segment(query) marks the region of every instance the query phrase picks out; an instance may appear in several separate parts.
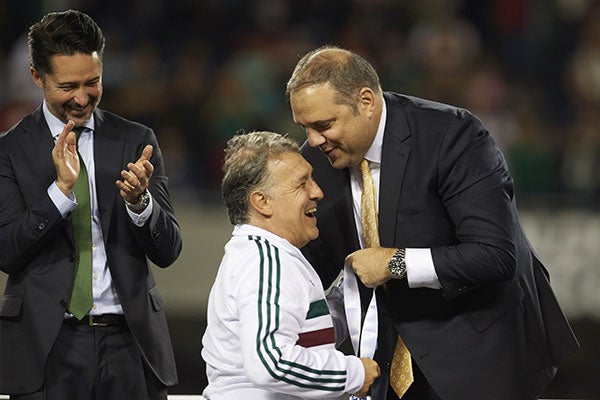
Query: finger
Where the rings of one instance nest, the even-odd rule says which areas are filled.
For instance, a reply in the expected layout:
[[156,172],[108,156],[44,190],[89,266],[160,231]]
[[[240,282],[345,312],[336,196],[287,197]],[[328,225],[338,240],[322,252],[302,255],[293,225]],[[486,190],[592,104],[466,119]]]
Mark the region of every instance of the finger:
[[148,144],[144,148],[141,155],[140,160],[150,160],[153,152],[153,146]]
[[129,171],[123,170],[122,169],[121,174],[124,184],[129,188],[133,189],[140,186],[140,184],[139,180],[135,174]]
[[74,129],[75,125],[75,123],[71,120],[69,120],[65,125],[62,130],[61,135],[63,135],[65,136]]
[[57,147],[60,149],[64,149],[66,145],[67,140],[66,140],[69,134],[72,130],[76,124],[72,121],[70,120],[64,125],[63,129],[59,135],[57,139],[57,141],[55,147]]
[[136,164],[140,164],[145,160],[150,160],[151,157],[153,152],[153,148],[152,145],[146,145],[143,150],[142,153],[138,159],[137,158]]
[[136,195],[140,193],[136,193],[136,188],[126,181],[122,181],[118,180],[115,182],[117,186],[121,191],[123,193],[127,195]]
[[146,178],[149,180],[149,179],[152,175],[154,170],[154,168],[151,162],[147,160],[144,160],[143,165],[145,173]]
[[148,180],[147,179],[147,178],[145,170],[140,164],[128,163],[127,167],[129,168],[129,172],[133,174],[137,180],[138,182],[142,183]]

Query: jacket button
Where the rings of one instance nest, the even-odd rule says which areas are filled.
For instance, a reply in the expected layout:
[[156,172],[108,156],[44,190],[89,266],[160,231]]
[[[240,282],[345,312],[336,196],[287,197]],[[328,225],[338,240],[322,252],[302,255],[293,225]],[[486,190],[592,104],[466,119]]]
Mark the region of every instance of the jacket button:
[[59,303],[60,307],[65,308],[67,308],[68,304],[67,300],[63,299],[61,299]]
[[45,222],[41,222],[38,226],[38,229],[41,230],[45,229],[46,225],[46,223]]
[[75,260],[75,254],[70,254],[68,257],[69,262],[74,262]]

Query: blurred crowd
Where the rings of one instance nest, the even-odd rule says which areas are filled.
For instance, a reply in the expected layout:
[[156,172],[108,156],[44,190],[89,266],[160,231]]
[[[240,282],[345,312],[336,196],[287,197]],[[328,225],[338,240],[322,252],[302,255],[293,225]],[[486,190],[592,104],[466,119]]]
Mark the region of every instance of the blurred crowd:
[[284,94],[285,84],[300,55],[317,46],[331,43],[356,51],[373,63],[380,75],[383,88],[468,108],[481,118],[506,155],[520,196],[542,196],[595,205],[600,195],[600,2],[591,0],[164,0],[137,0],[117,2],[101,0],[0,0],[0,131],[4,131],[40,104],[41,98],[28,73],[26,37],[28,26],[49,11],[75,8],[90,14],[101,26],[107,39],[104,63],[104,96],[100,106],[152,127],[160,138],[172,190],[208,201],[218,199],[222,153],[226,140],[237,132],[267,129],[287,134],[302,142],[305,134],[294,123]]

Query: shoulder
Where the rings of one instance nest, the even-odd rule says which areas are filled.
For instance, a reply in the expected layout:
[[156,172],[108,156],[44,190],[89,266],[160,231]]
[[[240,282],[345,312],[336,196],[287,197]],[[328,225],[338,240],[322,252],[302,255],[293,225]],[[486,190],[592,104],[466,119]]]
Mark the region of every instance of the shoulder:
[[409,119],[433,118],[440,121],[459,121],[478,120],[478,118],[467,109],[448,104],[413,96],[391,92],[384,92],[384,96],[389,113],[404,112]]
[[18,141],[19,136],[40,130],[42,126],[40,124],[41,113],[39,109],[26,116],[5,132],[0,132],[0,151],[4,150],[9,151],[12,146]]
[[152,131],[151,128],[141,123],[131,120],[119,115],[112,112],[101,109],[97,109],[94,113],[96,119],[96,123],[100,125],[108,124],[115,128],[131,130],[143,132],[146,131]]

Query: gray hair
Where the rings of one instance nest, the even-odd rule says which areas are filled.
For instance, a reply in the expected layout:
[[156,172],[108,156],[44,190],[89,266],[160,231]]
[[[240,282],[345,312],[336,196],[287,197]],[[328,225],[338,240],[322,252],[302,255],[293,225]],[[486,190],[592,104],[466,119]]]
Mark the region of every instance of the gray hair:
[[249,196],[253,190],[261,188],[265,189],[270,186],[269,178],[267,169],[268,161],[278,157],[284,153],[291,152],[300,153],[299,144],[279,134],[265,131],[256,131],[246,134],[236,135],[228,139],[223,168],[224,175],[222,181],[221,188],[223,200],[227,210],[230,222],[235,225],[248,222]]
[[358,92],[364,87],[368,87],[376,94],[381,92],[380,81],[378,76],[372,65],[362,57],[348,50],[333,46],[326,45],[318,48],[304,55],[297,64],[286,86],[286,96],[289,101],[290,95],[294,92],[310,86],[329,83],[336,92],[335,103],[349,106],[356,115],[358,111]]

